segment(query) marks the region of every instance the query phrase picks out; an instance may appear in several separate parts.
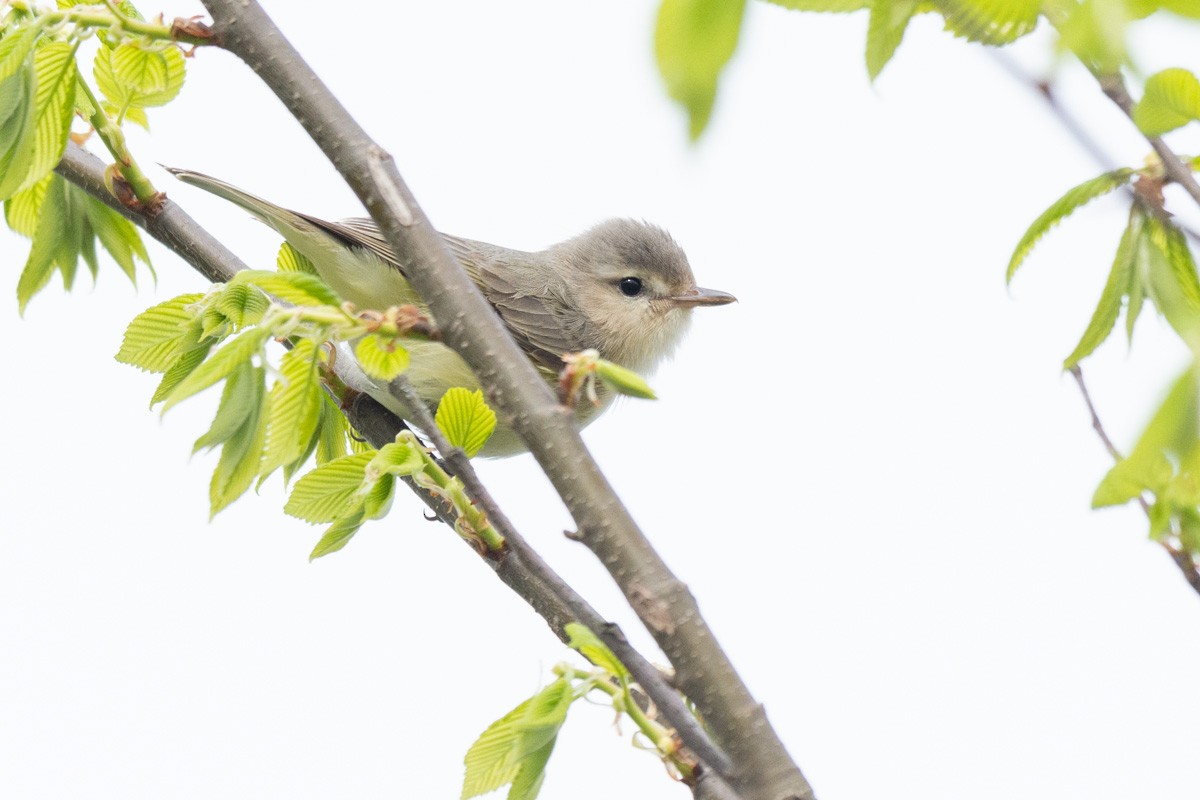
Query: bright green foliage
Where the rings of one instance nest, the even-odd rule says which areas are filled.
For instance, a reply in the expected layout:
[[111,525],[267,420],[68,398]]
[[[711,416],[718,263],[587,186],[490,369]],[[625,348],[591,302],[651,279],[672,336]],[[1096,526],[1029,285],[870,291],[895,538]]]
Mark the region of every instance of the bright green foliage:
[[342,301],[317,275],[304,272],[279,272],[255,270],[245,270],[236,275],[231,284],[248,283],[259,287],[269,294],[285,302],[300,306],[328,306],[339,307]]
[[947,30],[971,40],[991,45],[1007,44],[1033,31],[1037,24],[1042,6],[1042,0],[935,0],[935,6],[943,14]]
[[560,678],[518,706],[486,729],[468,751],[464,760],[466,769],[461,797],[466,800],[511,784],[508,800],[534,800],[541,786],[545,767],[571,703],[575,699],[570,682]]
[[745,0],[663,0],[659,9],[655,33],[655,53],[659,70],[666,83],[669,95],[684,106],[689,116],[689,135],[694,142],[703,132],[710,118],[715,101],[720,73],[736,48],[746,4]]
[[[1129,223],[1122,237],[1107,281],[1096,309],[1080,341],[1072,353],[1064,360],[1064,369],[1069,369],[1093,352],[1108,336],[1115,324],[1120,312],[1123,298],[1130,297],[1128,330],[1131,338],[1133,324],[1141,305],[1143,279],[1135,266],[1139,244],[1144,226],[1144,214],[1135,206],[1131,211]],[[1138,299],[1135,306],[1133,298],[1135,292]]]
[[1179,535],[1185,547],[1193,549],[1200,545],[1197,507],[1200,503],[1200,392],[1198,388],[1196,367],[1191,367],[1181,376],[1153,417],[1129,456],[1117,462],[1098,486],[1093,499],[1093,507],[1097,508],[1122,504],[1150,492],[1155,497],[1150,507],[1150,534],[1154,539],[1173,532]]
[[[251,366],[248,361],[240,361],[230,376],[230,380],[236,380],[238,392],[244,395],[235,401],[237,406],[249,410],[232,435],[223,443],[220,456],[210,484],[210,519],[248,490],[259,473],[266,434],[264,414],[265,370],[262,366]],[[197,372],[213,361],[209,361],[196,370]],[[222,348],[219,353],[229,348]],[[237,378],[239,374],[246,377]]]
[[370,334],[361,338],[355,346],[355,356],[363,370],[370,377],[385,381],[391,381],[400,375],[409,367],[409,353],[401,346],[398,338],[374,334]]
[[37,93],[37,78],[34,61],[34,31],[26,29],[7,35],[0,43],[0,190],[0,199],[7,199],[31,178],[30,182],[36,182],[41,176],[31,176],[36,135],[36,112],[34,99]]
[[1138,253],[1139,267],[1145,277],[1147,293],[1158,309],[1180,336],[1195,352],[1200,353],[1200,282],[1195,264],[1183,233],[1173,224],[1152,215],[1147,215]]
[[66,146],[73,112],[77,76],[74,47],[64,42],[51,42],[35,50],[33,60],[37,86],[35,96],[33,120],[34,131],[29,150],[20,163],[13,161],[13,173],[0,176],[0,197],[7,198],[16,192],[28,188],[44,178],[60,160]]
[[1143,97],[1134,108],[1133,118],[1139,129],[1148,136],[1159,136],[1200,118],[1200,83],[1194,74],[1185,69],[1171,68],[1155,74],[1147,80]]
[[1133,169],[1123,168],[1096,177],[1074,187],[1056,201],[1034,221],[1019,242],[1011,258],[1007,269],[1006,280],[1011,281],[1018,268],[1040,238],[1046,234],[1049,230],[1080,207],[1128,183],[1136,173]]
[[865,54],[868,73],[872,81],[876,78],[894,54],[902,40],[908,24],[918,7],[918,0],[874,0],[871,6],[868,28]]
[[310,339],[301,339],[281,358],[280,375],[269,395],[268,442],[262,466],[260,483],[276,469],[297,461],[308,453],[310,444],[315,445],[314,435],[321,416],[321,389],[318,376],[320,350]]
[[1063,4],[1067,15],[1057,26],[1060,36],[1059,47],[1073,53],[1099,74],[1114,74],[1127,60],[1126,29],[1132,17],[1125,0],[1083,0],[1077,4],[1073,2]]
[[126,42],[114,48],[100,48],[94,63],[95,83],[121,119],[129,109],[140,109],[164,105],[174,99],[183,85],[186,72],[185,59],[177,46],[160,44],[148,48],[137,42]]
[[312,275],[317,275],[316,268],[309,259],[285,241],[281,245],[277,258],[277,269],[281,272],[302,272]]
[[598,359],[595,364],[596,375],[607,384],[622,394],[645,399],[657,399],[653,390],[645,380],[635,372],[605,359]]
[[270,331],[260,328],[250,328],[219,348],[180,383],[165,400],[163,408],[164,413],[179,402],[229,377],[240,364],[253,358],[264,359],[263,347],[270,336]]
[[572,622],[564,627],[569,639],[568,646],[579,652],[592,663],[620,680],[627,680],[631,677],[626,667],[599,638],[596,634],[584,625]]
[[353,510],[356,497],[364,482],[367,466],[375,456],[373,452],[345,456],[329,462],[309,472],[298,480],[292,490],[284,510],[288,514],[313,523],[328,523],[348,514]]
[[495,430],[496,424],[496,415],[487,404],[480,390],[470,391],[461,387],[455,387],[448,390],[440,400],[436,414],[435,422],[452,446],[461,448],[469,458],[478,453]]

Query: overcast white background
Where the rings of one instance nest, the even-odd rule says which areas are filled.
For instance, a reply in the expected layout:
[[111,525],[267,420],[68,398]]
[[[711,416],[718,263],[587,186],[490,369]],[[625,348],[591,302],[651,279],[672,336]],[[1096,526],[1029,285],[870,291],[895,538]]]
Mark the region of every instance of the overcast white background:
[[[698,311],[688,341],[653,379],[659,402],[624,401],[584,437],[661,553],[695,593],[706,616],[821,798],[1195,798],[1200,600],[1146,534],[1139,510],[1089,511],[1090,493],[1109,465],[1072,382],[1059,371],[1098,298],[1124,217],[1123,201],[1100,202],[1052,233],[1007,292],[1003,268],[1024,227],[1061,192],[1100,171],[1039,101],[980,49],[949,38],[932,17],[920,18],[874,88],[861,61],[867,17],[801,15],[753,2],[708,135],[693,149],[652,65],[653,3],[266,3],[283,30],[370,133],[390,151],[432,220],[447,232],[535,249],[615,214],[664,224],[686,248],[701,284],[737,294],[739,305]],[[463,753],[483,727],[541,686],[568,652],[449,530],[423,521],[420,504],[408,496],[334,557],[306,562],[321,529],[284,516],[278,479],[207,523],[207,484],[216,457],[187,455],[215,409],[215,395],[188,402],[163,418],[145,408],[157,379],[113,361],[126,321],[148,305],[204,285],[180,260],[152,245],[158,286],[143,272],[136,293],[111,265],[68,297],[52,286],[18,320],[14,291],[27,243],[8,233],[0,241],[10,294],[2,314],[5,425],[0,538],[0,792],[4,798],[457,798]],[[199,52],[177,105],[150,113],[154,136],[131,135],[139,158],[213,173],[295,208],[331,217],[361,214],[351,194],[275,99],[231,55]],[[542,792],[545,798],[689,796],[612,727],[610,711],[583,705],[571,711]],[[529,457],[479,466],[509,514],[556,568],[639,643],[649,641],[592,555],[561,535],[572,523]],[[1187,358],[1163,324],[1147,311],[1131,351],[1116,337],[1085,367],[1103,417],[1120,446],[1128,447]],[[254,266],[270,264],[278,239],[244,213],[155,172],[159,184]],[[1082,73],[1067,69],[1062,91],[1118,160],[1137,165],[1148,149]],[[1194,24],[1146,24],[1135,48],[1146,70],[1197,64]],[[1034,70],[1050,62],[1041,35],[1014,50]],[[169,3],[167,16],[201,14],[199,4]]]

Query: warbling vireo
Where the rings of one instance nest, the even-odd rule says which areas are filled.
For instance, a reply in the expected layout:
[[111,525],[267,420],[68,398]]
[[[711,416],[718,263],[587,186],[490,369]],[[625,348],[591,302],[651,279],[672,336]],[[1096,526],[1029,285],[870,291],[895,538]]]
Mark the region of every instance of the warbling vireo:
[[[660,227],[625,219],[610,219],[573,238],[538,252],[526,252],[443,234],[447,244],[493,306],[517,342],[551,384],[564,367],[563,355],[593,348],[604,358],[643,374],[652,370],[677,347],[694,307],[726,304],[736,300],[731,294],[697,287],[687,259],[679,245]],[[176,177],[236,204],[280,233],[290,245],[310,260],[323,280],[342,297],[363,310],[406,304],[426,308],[405,277],[392,249],[371,218],[357,218],[331,222],[280,207],[217,179],[196,172],[169,168]],[[479,381],[458,354],[438,342],[406,341],[411,361],[405,375],[432,413],[446,390],[456,386],[479,389]],[[526,450],[516,433],[501,423],[480,455],[501,457]],[[581,427],[597,417],[612,400],[612,392],[601,391],[599,406],[584,401],[577,406],[577,419]],[[371,394],[403,418],[409,415],[403,402],[385,392]]]

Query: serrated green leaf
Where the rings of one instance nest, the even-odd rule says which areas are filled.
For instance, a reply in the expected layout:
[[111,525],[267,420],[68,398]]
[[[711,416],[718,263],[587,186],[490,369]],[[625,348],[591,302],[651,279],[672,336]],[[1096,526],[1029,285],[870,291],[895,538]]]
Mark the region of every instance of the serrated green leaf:
[[277,269],[281,272],[300,272],[318,276],[316,268],[309,259],[285,241],[281,245],[277,258]]
[[312,438],[320,416],[320,396],[322,391],[318,377],[319,349],[311,340],[301,339],[281,358],[279,378],[271,392],[268,428],[268,444],[262,467],[261,479],[265,480],[275,470],[300,458]]
[[244,283],[258,286],[270,295],[297,306],[329,306],[340,307],[342,300],[318,276],[302,272],[280,272],[253,270],[246,270],[238,273],[231,283]]
[[19,189],[30,171],[36,134],[35,113],[35,97],[37,93],[37,77],[34,65],[33,41],[36,30],[30,28],[0,40],[0,199],[7,199]]
[[310,561],[314,560],[342,549],[357,532],[365,521],[365,513],[361,506],[345,516],[339,518],[323,535],[310,554]]
[[1139,266],[1147,274],[1146,289],[1158,309],[1185,342],[1200,353],[1200,280],[1197,276],[1195,264],[1182,233],[1174,225],[1150,214],[1145,220],[1145,233],[1139,244]]
[[537,750],[530,753],[520,762],[518,773],[514,778],[511,785],[507,800],[535,800],[543,784],[545,775],[545,768],[551,755],[556,742],[556,736],[551,738]]
[[347,454],[346,442],[350,428],[344,416],[338,409],[334,400],[327,393],[322,393],[321,416],[318,427],[315,459],[318,466],[330,462]]
[[517,721],[519,733],[514,757],[522,761],[553,741],[565,720],[571,703],[575,699],[570,682],[564,678],[559,678],[544,688],[532,698],[524,716]]
[[220,347],[182,381],[175,388],[165,400],[163,408],[164,413],[179,402],[211,386],[231,374],[238,364],[261,353],[263,345],[270,336],[270,332],[259,328],[249,328]]
[[229,284],[222,289],[214,300],[214,304],[235,327],[240,328],[259,323],[269,305],[269,301],[263,293],[254,287],[237,284]]
[[126,329],[121,347],[116,356],[116,360],[152,372],[164,372],[174,364],[184,349],[195,345],[194,336],[189,334],[188,326],[195,318],[195,312],[189,307],[203,299],[204,294],[195,293],[182,295],[147,309],[132,320]]
[[34,113],[34,132],[26,174],[15,190],[10,189],[7,177],[0,181],[0,196],[7,197],[14,192],[23,190],[42,180],[60,161],[66,146],[74,108],[74,99],[77,77],[74,46],[64,42],[51,42],[36,49],[33,60],[37,84]]
[[400,339],[369,334],[359,339],[355,346],[355,356],[364,372],[370,377],[385,381],[391,381],[400,375],[409,367],[409,353],[400,343]]
[[200,342],[195,342],[181,352],[164,374],[150,402],[151,407],[167,398],[181,382],[191,374],[205,359],[208,353],[216,343],[213,339]]
[[1057,200],[1032,223],[1020,240],[1010,260],[1006,274],[1006,280],[1010,282],[1019,267],[1037,242],[1052,228],[1080,207],[1128,183],[1135,173],[1132,169],[1122,168],[1096,177],[1074,187]]
[[868,73],[871,81],[875,80],[892,57],[902,40],[908,24],[918,7],[918,0],[874,0],[871,6],[868,27],[865,56]]
[[1123,298],[1134,283],[1140,284],[1140,280],[1134,269],[1138,240],[1142,231],[1141,215],[1134,212],[1120,240],[1112,266],[1100,299],[1085,331],[1076,347],[1064,361],[1064,370],[1069,369],[1093,352],[1109,335],[1120,313]]
[[240,363],[226,381],[214,420],[208,431],[196,440],[193,447],[193,453],[225,443],[234,436],[261,404],[260,392],[251,384],[257,377],[261,382],[261,377],[249,360]]
[[293,488],[285,507],[285,513],[313,523],[332,522],[350,512],[358,502],[368,463],[375,457],[375,451],[341,457],[318,467],[300,478]]
[[46,286],[60,261],[65,260],[63,250],[72,243],[69,214],[61,178],[55,176],[48,185],[40,210],[40,216],[28,257],[18,281],[17,292],[19,313],[23,314],[28,303],[36,293]]
[[996,46],[1010,43],[1032,32],[1037,24],[1043,0],[934,0],[934,4],[944,18],[947,30],[968,40]]
[[96,56],[93,73],[98,87],[105,97],[118,111],[118,116],[122,116],[127,109],[138,109],[164,105],[174,98],[183,86],[186,72],[185,60],[176,45],[144,47],[139,42],[125,42],[112,49],[101,49]]
[[683,105],[689,115],[689,136],[694,142],[702,134],[710,118],[715,101],[720,73],[735,51],[745,10],[745,0],[661,0],[655,31],[655,54],[659,70],[666,84],[669,96]]
[[605,670],[615,677],[627,679],[631,677],[625,666],[600,638],[587,627],[579,623],[572,622],[567,624],[564,629],[568,636],[568,646],[579,652],[593,664]]
[[15,194],[4,202],[6,223],[15,232],[21,235],[32,239],[35,234],[40,217],[40,209],[48,186],[53,179],[53,175],[48,174],[31,186]]
[[1135,204],[1131,207],[1129,224],[1126,233],[1131,239],[1133,266],[1131,273],[1126,312],[1126,326],[1127,340],[1131,345],[1134,328],[1143,306],[1145,297],[1145,277],[1140,254],[1142,247],[1141,239],[1143,235],[1145,213]]
[[265,419],[265,368],[260,367],[250,367],[251,374],[247,382],[253,393],[249,401],[251,411],[236,432],[222,446],[221,454],[210,485],[210,519],[225,508],[249,489],[259,472],[266,432]]
[[868,8],[872,0],[767,0],[771,3],[791,10],[817,12],[846,13]]
[[366,475],[370,478],[377,475],[388,474],[399,476],[408,476],[420,471],[425,465],[425,460],[422,454],[410,443],[401,441],[389,443],[379,449],[367,468]]
[[645,380],[635,372],[610,361],[598,359],[595,364],[596,375],[609,385],[622,394],[645,399],[657,399],[653,390]]
[[495,430],[497,417],[487,404],[480,390],[470,391],[461,387],[455,387],[448,390],[440,400],[435,419],[437,425],[452,445],[460,448],[471,458],[479,452]]
[[[148,267],[153,277],[154,272],[149,256],[136,226],[117,212],[94,198],[82,195],[82,204],[88,221],[96,237],[109,254],[134,285],[136,285],[136,272],[135,259],[139,260]],[[76,188],[72,186],[73,191],[82,192]]]
[[517,706],[505,715],[491,724],[470,747],[464,758],[465,773],[461,799],[466,800],[493,791],[513,781],[520,770],[520,764],[514,756],[520,735],[518,723],[526,714],[533,701],[531,697]]
[[1133,110],[1133,121],[1146,136],[1159,136],[1200,118],[1200,82],[1193,73],[1185,69],[1172,68],[1163,70],[1150,77],[1146,82],[1144,94]]

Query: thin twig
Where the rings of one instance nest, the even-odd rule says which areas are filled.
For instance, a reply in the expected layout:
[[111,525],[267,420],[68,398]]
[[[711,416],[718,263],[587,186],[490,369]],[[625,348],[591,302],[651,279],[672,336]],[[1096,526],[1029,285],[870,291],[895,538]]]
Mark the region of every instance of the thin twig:
[[[1192,554],[1174,543],[1178,537],[1174,534],[1170,537],[1164,537],[1159,541],[1180,570],[1188,584],[1200,595],[1200,571]],[[1115,462],[1124,458],[1108,436],[1096,410],[1084,380],[1081,368],[1076,365],[1068,369],[1078,386],[1092,420],[1092,427]],[[1136,499],[1146,516],[1150,517],[1151,507],[1145,497],[1139,494]]]

